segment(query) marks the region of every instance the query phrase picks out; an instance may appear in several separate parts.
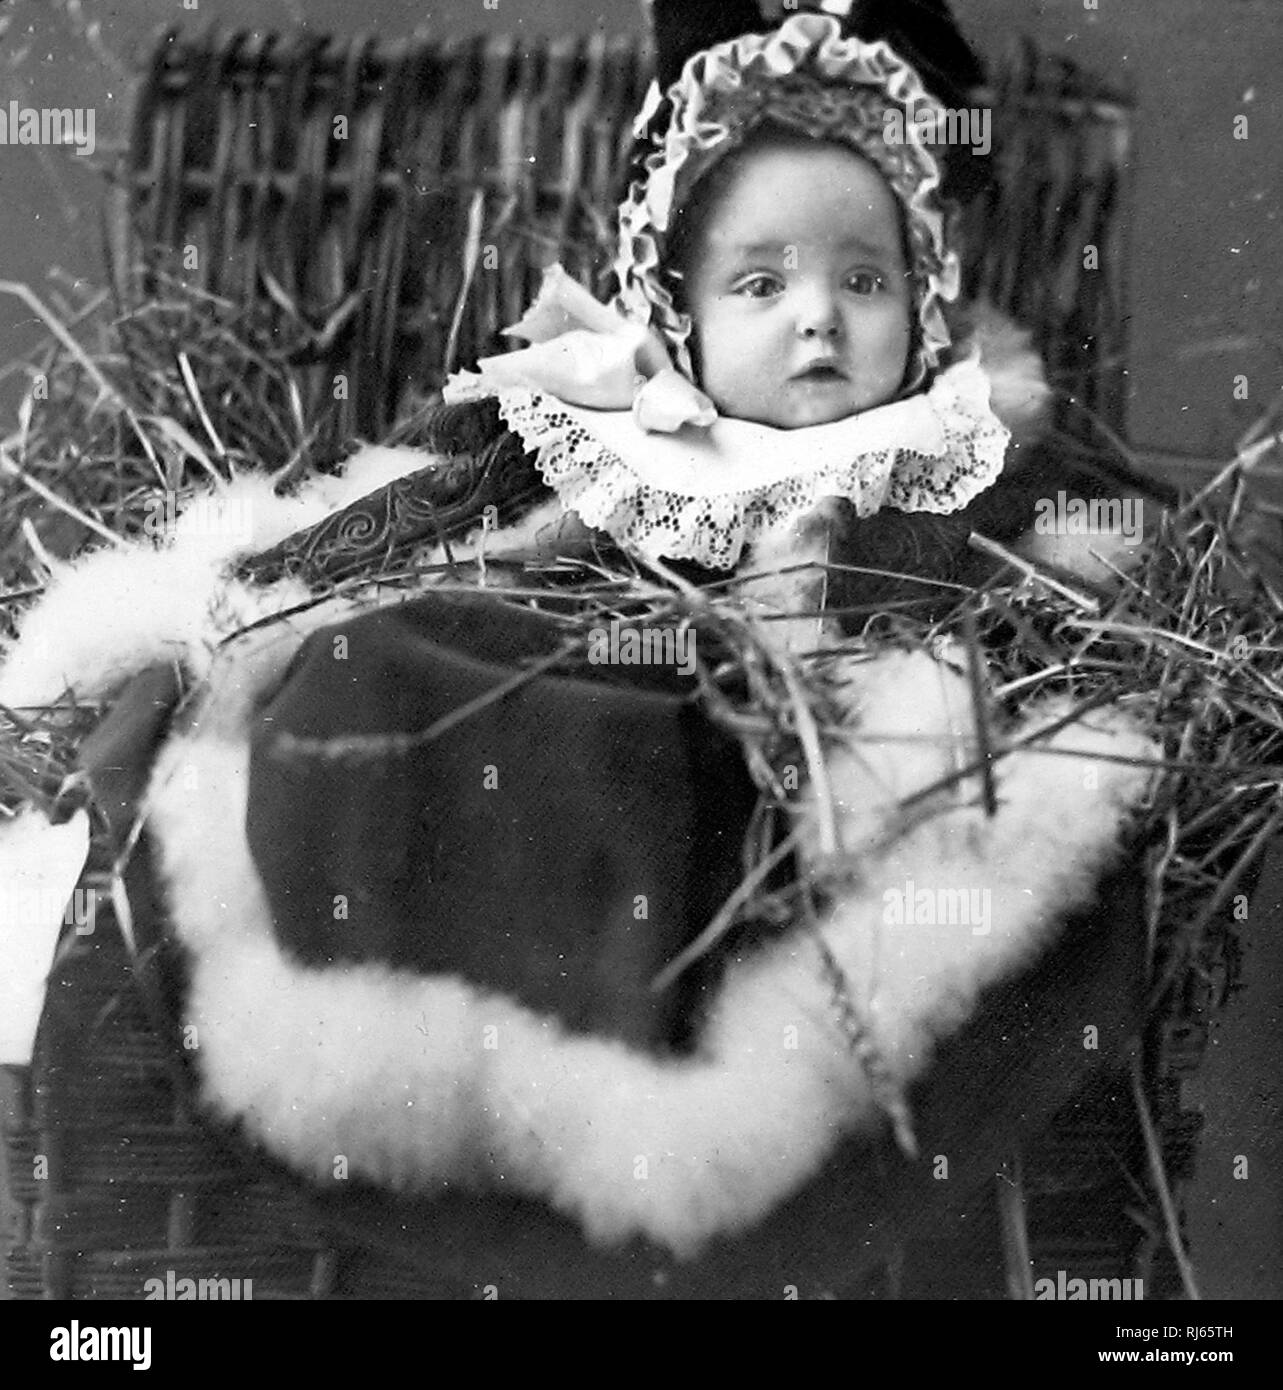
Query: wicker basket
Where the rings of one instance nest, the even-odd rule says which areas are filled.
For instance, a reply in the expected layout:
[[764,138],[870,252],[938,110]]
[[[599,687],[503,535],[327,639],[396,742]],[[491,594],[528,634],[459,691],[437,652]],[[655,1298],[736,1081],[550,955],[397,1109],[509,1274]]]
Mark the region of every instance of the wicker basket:
[[[127,302],[150,290],[128,267],[186,253],[188,278],[238,304],[257,303],[310,341],[302,377],[314,401],[333,399],[336,376],[350,384],[317,448],[318,464],[350,438],[384,435],[410,390],[429,392],[449,367],[503,346],[495,328],[520,317],[544,265],[556,259],[585,281],[599,275],[635,114],[649,77],[649,55],[631,40],[335,42],[277,35],[188,38],[167,34],[157,46],[137,103],[132,146],[115,193],[122,211],[114,271]],[[805,1271],[804,1292],[1002,1297],[1008,1284],[997,1253],[998,1205],[990,1198],[906,1246],[896,1232],[912,1225],[913,1189],[888,1196],[872,1176],[885,1154],[841,1164],[744,1242],[724,1242],[695,1266],[680,1267],[638,1246],[615,1256],[587,1250],[568,1223],[527,1202],[456,1195],[431,1204],[399,1202],[370,1190],[327,1198],[191,1111],[192,1080],[155,1000],[152,954],[140,979],[104,893],[111,850],[99,839],[86,884],[100,889],[98,930],[71,943],[52,980],[32,1068],[16,1071],[21,1113],[5,1135],[11,1189],[22,1213],[7,1272],[16,1297],[137,1297],[147,1277],[253,1279],[254,1297],[484,1296],[492,1284],[506,1296],[778,1296]],[[978,101],[995,105],[996,188],[967,211],[967,293],[984,295],[1032,327],[1065,393],[1119,429],[1123,397],[1122,218],[1130,125],[1127,99],[1025,46]],[[1152,1297],[1171,1276],[1147,1262],[1157,1244],[1124,1214],[1144,1165],[1127,1074],[1104,1065],[1047,1129],[1050,1113],[994,1112],[993,1129],[1047,1131],[1022,1160],[1033,1253],[1038,1270],[1123,1278],[1145,1263]],[[1172,1178],[1188,1172],[1198,1123],[1180,1110],[1179,1079],[1198,1064],[1210,999],[1198,994],[1226,963],[1202,958],[1174,980],[1145,1041],[1145,1073]],[[965,1090],[1000,1081],[963,1072],[946,1047],[938,1074]],[[1114,1007],[1120,1037],[1136,1012]],[[1095,1001],[1107,1016],[1117,979]],[[1098,269],[1085,269],[1085,247],[1098,247]],[[1210,933],[1207,952],[1223,951],[1226,937]],[[335,115],[347,117],[346,139],[335,138]]]

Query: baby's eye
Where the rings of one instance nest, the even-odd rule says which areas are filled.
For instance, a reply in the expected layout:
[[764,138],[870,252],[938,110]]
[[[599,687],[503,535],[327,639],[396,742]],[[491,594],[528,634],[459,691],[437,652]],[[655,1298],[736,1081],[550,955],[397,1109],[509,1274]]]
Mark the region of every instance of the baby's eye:
[[885,288],[885,281],[882,275],[874,271],[863,270],[852,273],[848,278],[847,285],[858,295],[870,295],[878,293]]
[[734,292],[755,299],[766,298],[781,291],[783,287],[782,281],[777,276],[765,273],[754,273],[744,277],[735,284]]

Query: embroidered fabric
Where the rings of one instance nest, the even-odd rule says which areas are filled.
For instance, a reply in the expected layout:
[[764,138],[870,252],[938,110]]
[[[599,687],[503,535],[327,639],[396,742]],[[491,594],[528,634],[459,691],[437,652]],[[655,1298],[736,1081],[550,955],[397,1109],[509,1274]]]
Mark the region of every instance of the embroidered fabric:
[[619,285],[618,304],[628,319],[660,329],[681,372],[693,375],[688,343],[692,327],[689,315],[679,311],[661,276],[673,214],[712,164],[737,147],[756,126],[767,120],[847,145],[876,165],[905,208],[920,336],[904,392],[915,390],[940,361],[951,340],[940,304],[956,298],[960,284],[957,255],[946,247],[944,211],[937,196],[941,172],[928,146],[944,112],[913,69],[884,41],[869,43],[842,36],[840,23],[830,15],[798,14],[767,35],[747,34],[694,56],[668,94],[673,112],[659,148],[644,159],[645,178],[632,184],[619,210],[618,248],[614,268]]
[[960,509],[998,478],[1010,434],[989,407],[989,379],[974,356],[941,371],[928,391],[830,424],[788,431],[721,417],[709,431],[687,427],[672,436],[650,434],[639,428],[629,412],[597,411],[572,405],[531,387],[494,388],[475,377],[456,375],[446,387],[449,400],[495,395],[501,417],[535,455],[539,471],[567,509],[647,557],[692,560],[712,569],[732,569],[749,544],[797,520],[827,497],[848,499],[861,517],[888,505],[901,510],[946,513]]

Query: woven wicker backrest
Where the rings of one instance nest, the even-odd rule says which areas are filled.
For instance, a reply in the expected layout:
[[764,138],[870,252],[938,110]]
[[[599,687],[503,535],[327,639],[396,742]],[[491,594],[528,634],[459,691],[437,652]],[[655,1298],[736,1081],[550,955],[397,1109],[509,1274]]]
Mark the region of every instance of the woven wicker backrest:
[[[411,388],[430,393],[448,370],[514,344],[497,334],[531,302],[542,267],[559,259],[573,275],[600,288],[635,117],[650,79],[650,53],[638,38],[412,40],[394,43],[212,33],[162,41],[138,101],[124,187],[129,208],[125,264],[136,264],[156,246],[174,249],[183,277],[237,304],[268,304],[284,319],[303,318],[316,330],[303,374],[311,409],[335,403],[329,442],[382,436]],[[966,212],[967,294],[986,296],[1035,330],[1058,385],[1118,428],[1123,396],[1123,190],[1130,134],[1130,105],[1075,68],[1025,46],[999,64],[992,90],[975,93],[975,106],[992,106],[996,188]]]

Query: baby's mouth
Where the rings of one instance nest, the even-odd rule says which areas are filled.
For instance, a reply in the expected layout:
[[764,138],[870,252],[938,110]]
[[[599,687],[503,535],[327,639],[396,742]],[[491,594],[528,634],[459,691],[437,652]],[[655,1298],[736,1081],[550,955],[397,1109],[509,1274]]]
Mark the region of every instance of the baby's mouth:
[[801,382],[828,383],[844,382],[848,379],[846,374],[835,362],[829,361],[813,363],[794,375],[793,380]]

